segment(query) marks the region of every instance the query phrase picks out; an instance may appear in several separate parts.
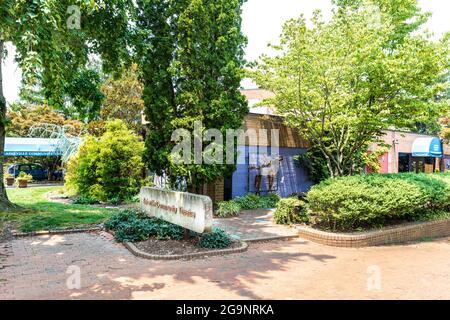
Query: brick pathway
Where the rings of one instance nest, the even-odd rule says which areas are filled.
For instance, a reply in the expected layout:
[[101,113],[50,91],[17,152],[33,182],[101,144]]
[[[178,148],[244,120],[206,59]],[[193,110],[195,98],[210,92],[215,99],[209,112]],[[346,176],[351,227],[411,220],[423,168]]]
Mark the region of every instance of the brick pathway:
[[219,227],[231,234],[234,238],[244,240],[259,240],[289,237],[294,237],[298,235],[298,232],[295,228],[276,224],[273,221],[273,210],[257,209],[259,210],[251,210],[243,211],[240,215],[236,217],[219,219],[217,218],[214,219],[214,226]]
[[[315,244],[301,239],[252,244],[247,253],[189,261],[153,261],[136,258],[120,245],[114,243],[109,235],[103,233],[44,236],[19,239],[0,244],[0,299],[164,299],[348,299],[450,299],[450,238],[410,245],[355,249],[335,248]],[[70,274],[66,273],[70,266],[79,267],[81,272],[81,289],[68,290],[66,283]],[[373,290],[368,290],[368,281]]]

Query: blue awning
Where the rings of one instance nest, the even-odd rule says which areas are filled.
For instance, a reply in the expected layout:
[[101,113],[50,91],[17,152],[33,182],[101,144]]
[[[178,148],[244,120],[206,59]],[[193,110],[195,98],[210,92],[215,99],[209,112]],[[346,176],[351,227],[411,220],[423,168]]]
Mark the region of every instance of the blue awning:
[[5,156],[61,156],[62,154],[58,147],[59,139],[31,138],[13,138],[7,137],[5,140],[5,150],[3,154]]
[[435,137],[425,137],[421,138],[417,138],[414,142],[412,148],[412,157],[435,157],[439,158],[443,157],[443,149],[442,144],[439,138]]

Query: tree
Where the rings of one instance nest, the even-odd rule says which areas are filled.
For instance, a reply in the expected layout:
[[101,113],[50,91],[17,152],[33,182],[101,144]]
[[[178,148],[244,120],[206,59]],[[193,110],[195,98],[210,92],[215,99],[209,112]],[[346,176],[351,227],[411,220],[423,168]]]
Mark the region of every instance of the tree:
[[[4,42],[13,42],[17,50],[16,60],[23,71],[23,81],[26,87],[32,88],[36,83],[40,83],[45,90],[45,95],[51,106],[61,102],[64,95],[64,88],[74,71],[87,64],[90,54],[96,54],[101,55],[105,72],[120,69],[129,54],[127,45],[129,28],[128,17],[134,9],[133,0],[111,0],[107,1],[99,0],[86,1],[80,0],[1,0],[0,5],[0,75],[4,52]],[[6,104],[3,92],[3,78],[0,76],[0,153],[3,154],[6,129]],[[1,169],[0,178],[0,210],[8,210],[14,207],[8,199],[3,183],[3,173]],[[0,165],[3,169],[3,161],[1,157]]]
[[144,108],[144,103],[141,97],[143,92],[143,87],[138,76],[138,69],[137,65],[134,65],[118,79],[111,77],[107,79],[101,88],[101,90],[105,98],[103,101],[99,119],[105,121],[115,119],[121,119],[128,127],[138,134],[142,134],[143,127],[142,122],[142,116]]
[[68,133],[77,136],[83,131],[84,124],[81,122],[76,120],[66,119],[62,113],[52,110],[48,105],[42,105],[34,106],[26,105],[15,111],[10,111],[6,114],[9,121],[8,132],[8,136],[15,137],[28,137],[31,133],[30,129],[45,124],[50,124],[67,127]]
[[441,137],[446,143],[450,143],[450,114],[449,116],[442,118],[441,121],[442,128],[441,133]]
[[82,68],[76,72],[69,83],[65,86],[64,93],[67,101],[64,104],[63,109],[65,116],[85,122],[89,122],[99,118],[103,100],[105,97],[101,90],[102,80],[98,72],[92,69],[86,68]]
[[99,140],[89,135],[80,148],[78,154],[69,161],[67,175],[66,179],[68,188],[72,188],[78,195],[88,198],[100,201],[105,201],[114,199],[123,200],[130,198],[138,193],[143,182],[142,173],[144,166],[142,160],[142,156],[144,149],[144,143],[140,141],[139,137],[129,130],[121,120],[116,120],[107,122],[105,132]]
[[[449,58],[448,36],[436,43],[431,42],[426,35],[410,31],[415,29],[398,22],[396,17],[381,11],[379,21],[372,23],[372,12],[367,6],[345,7],[335,9],[330,23],[323,22],[318,11],[312,19],[313,27],[309,28],[304,18],[288,21],[284,26],[279,46],[272,46],[279,54],[274,57],[262,56],[251,73],[259,85],[274,92],[276,96],[264,102],[276,106],[280,115],[284,116],[288,124],[298,129],[302,136],[320,150],[326,160],[330,176],[333,177],[356,173],[364,164],[364,156],[370,143],[378,141],[384,130],[392,126],[402,128],[411,127],[431,110],[438,113],[448,109],[448,100],[437,99],[444,91],[446,86],[442,81],[448,66]],[[393,43],[393,38],[402,40]]]
[[[51,138],[51,133],[45,130],[48,126],[56,126],[64,129],[67,134],[73,137],[79,137],[84,131],[84,125],[81,121],[66,119],[60,112],[56,112],[46,105],[42,105],[34,106],[27,105],[19,107],[15,112],[11,110],[6,114],[9,121],[8,130],[8,136],[13,137],[28,137]],[[55,157],[21,157],[27,162],[38,163],[49,169],[49,180],[52,180],[54,177],[53,173],[61,163],[60,157]]]
[[241,7],[244,0],[194,0],[154,1],[138,1],[138,43],[142,44],[138,49],[139,65],[142,71],[143,95],[148,132],[146,143],[145,159],[150,169],[160,175],[165,174],[173,184],[177,178],[184,178],[192,188],[198,188],[205,182],[213,181],[217,178],[232,172],[232,166],[216,163],[210,165],[196,164],[176,164],[170,154],[175,144],[171,139],[173,130],[183,128],[192,133],[195,121],[202,121],[203,128],[216,128],[224,134],[226,129],[235,129],[241,126],[248,109],[245,99],[239,92],[240,82],[243,76],[244,53],[243,49],[246,40],[241,31]]

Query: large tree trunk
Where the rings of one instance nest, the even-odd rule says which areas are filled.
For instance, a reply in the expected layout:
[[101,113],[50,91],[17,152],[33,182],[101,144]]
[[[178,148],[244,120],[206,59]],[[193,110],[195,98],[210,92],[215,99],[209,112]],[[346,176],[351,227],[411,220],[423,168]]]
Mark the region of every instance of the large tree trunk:
[[3,61],[4,46],[4,42],[0,39],[0,211],[8,211],[13,209],[17,209],[18,207],[10,202],[7,196],[5,187],[4,182],[4,175],[3,171],[4,159],[3,155],[4,151],[5,144],[6,128],[6,100],[4,96],[3,89],[2,67]]

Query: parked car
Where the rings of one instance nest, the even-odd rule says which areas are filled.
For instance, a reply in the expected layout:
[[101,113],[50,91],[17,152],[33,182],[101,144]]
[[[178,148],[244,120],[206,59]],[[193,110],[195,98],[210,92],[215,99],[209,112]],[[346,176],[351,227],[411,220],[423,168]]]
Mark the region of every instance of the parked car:
[[[20,163],[12,165],[8,168],[8,173],[16,178],[20,172],[25,172],[26,174],[30,174],[33,178],[33,180],[48,180],[48,170],[43,167],[43,166],[39,164],[27,163]],[[62,179],[62,170],[55,170],[53,174],[56,180]]]

